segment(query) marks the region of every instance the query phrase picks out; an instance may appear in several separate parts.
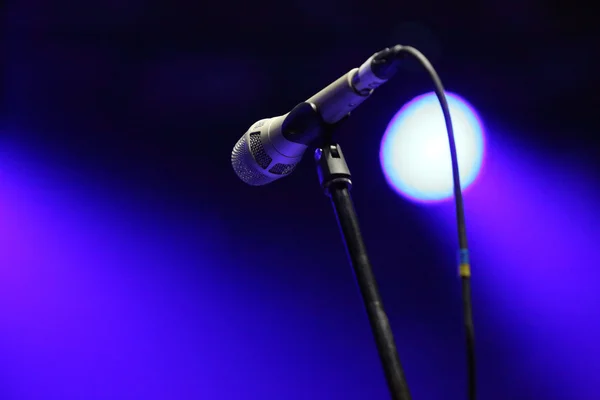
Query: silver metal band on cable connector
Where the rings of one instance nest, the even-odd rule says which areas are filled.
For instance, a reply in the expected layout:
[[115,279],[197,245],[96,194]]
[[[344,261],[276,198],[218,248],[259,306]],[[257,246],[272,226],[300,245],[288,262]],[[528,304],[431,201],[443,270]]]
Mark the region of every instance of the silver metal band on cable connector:
[[375,89],[387,81],[387,79],[382,79],[375,76],[371,69],[372,62],[375,56],[376,55],[372,55],[366,62],[361,65],[352,80],[353,87],[358,93],[365,94]]

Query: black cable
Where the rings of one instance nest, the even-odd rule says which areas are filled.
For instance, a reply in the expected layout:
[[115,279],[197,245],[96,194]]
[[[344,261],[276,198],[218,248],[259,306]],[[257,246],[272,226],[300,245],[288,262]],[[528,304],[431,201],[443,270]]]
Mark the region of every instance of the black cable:
[[467,364],[469,399],[476,400],[476,368],[475,351],[474,328],[472,312],[472,302],[470,278],[471,277],[463,198],[460,181],[457,153],[450,111],[442,82],[434,68],[427,58],[419,51],[413,47],[397,45],[392,49],[395,54],[407,53],[412,56],[426,69],[434,84],[434,89],[441,106],[447,131],[450,148],[452,166],[453,182],[457,222],[459,247],[459,269],[462,285],[463,308],[467,355]]

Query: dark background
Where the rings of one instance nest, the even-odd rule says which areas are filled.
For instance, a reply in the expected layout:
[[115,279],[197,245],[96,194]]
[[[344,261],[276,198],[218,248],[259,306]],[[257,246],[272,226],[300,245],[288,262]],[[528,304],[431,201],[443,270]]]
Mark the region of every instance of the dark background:
[[[416,46],[434,63],[448,90],[459,93],[476,106],[487,124],[501,127],[504,135],[520,144],[586,166],[591,176],[597,176],[599,152],[596,144],[600,61],[596,57],[599,33],[595,14],[576,2],[508,1],[479,2],[305,1],[258,2],[124,1],[81,2],[21,0],[3,7],[1,109],[2,141],[26,153],[28,158],[70,182],[78,182],[81,193],[117,193],[124,206],[148,218],[156,213],[180,220],[201,221],[203,231],[219,231],[219,240],[203,245],[239,260],[214,268],[225,268],[232,278],[259,276],[268,281],[265,308],[274,307],[285,297],[330,328],[305,340],[325,344],[306,348],[311,364],[320,365],[321,350],[340,362],[335,369],[355,383],[364,376],[362,392],[339,377],[340,398],[378,398],[384,394],[378,364],[328,201],[319,189],[314,168],[308,157],[292,176],[264,188],[250,188],[237,179],[230,165],[230,151],[237,140],[255,120],[284,113],[380,49],[399,43]],[[401,105],[432,88],[427,77],[418,67],[408,62],[399,75],[356,111],[340,139],[354,176],[354,197],[381,287],[409,376],[415,383],[415,398],[463,399],[464,375],[459,288],[455,277],[453,248],[435,250],[436,237],[417,205],[399,199],[386,185],[378,161],[379,141],[388,121]],[[480,325],[483,399],[591,399],[560,394],[547,382],[526,379],[512,370],[519,362],[519,350],[504,342],[493,321],[486,319],[486,300],[475,282],[476,314]],[[254,387],[239,397],[233,389],[209,396],[181,389],[180,398],[336,398],[324,390],[326,379],[309,391],[313,377],[299,383],[306,392],[264,392]],[[407,336],[441,335],[435,346],[417,349],[401,338]],[[298,362],[280,355],[287,346],[280,344],[261,350],[280,354],[279,370]],[[281,344],[286,332],[256,327],[256,334],[266,341],[273,334]],[[259,368],[260,356],[250,365],[237,365],[235,371]],[[189,279],[203,279],[201,268]],[[172,263],[168,268],[193,268]],[[498,323],[510,331],[510,321]],[[285,383],[295,379],[273,377]]]

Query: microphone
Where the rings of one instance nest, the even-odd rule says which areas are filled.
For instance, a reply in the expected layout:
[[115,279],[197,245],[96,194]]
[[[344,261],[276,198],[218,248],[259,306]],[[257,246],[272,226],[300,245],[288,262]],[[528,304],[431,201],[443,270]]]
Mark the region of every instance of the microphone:
[[392,48],[387,48],[373,55],[359,67],[351,70],[322,90],[284,115],[260,120],[253,124],[234,146],[231,158],[233,168],[238,177],[247,184],[254,186],[264,185],[286,176],[293,172],[309,145],[323,134],[324,128],[340,121],[369,97],[375,89],[392,77],[398,70],[402,46],[398,45]]

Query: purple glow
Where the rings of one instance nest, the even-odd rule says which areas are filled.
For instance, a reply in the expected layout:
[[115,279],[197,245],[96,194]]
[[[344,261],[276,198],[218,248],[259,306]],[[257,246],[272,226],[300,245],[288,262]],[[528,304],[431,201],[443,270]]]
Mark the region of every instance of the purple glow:
[[[157,210],[143,217],[111,205],[119,194],[103,190],[105,198],[83,197],[76,186],[56,178],[41,178],[41,170],[22,163],[13,167],[0,157],[0,354],[4,361],[0,366],[1,400],[82,399],[248,398],[302,400],[338,399],[356,400],[386,398],[386,386],[362,305],[339,243],[338,251],[331,251],[331,236],[315,240],[312,228],[298,236],[306,236],[306,242],[270,239],[273,233],[253,226],[254,244],[246,247],[247,231],[243,229],[236,236],[210,217],[184,215],[183,222],[167,220]],[[481,193],[479,184],[465,197],[476,273],[474,277],[480,354],[482,399],[505,400],[515,388],[537,388],[552,384],[553,395],[569,384],[592,378],[590,372],[579,377],[568,371],[556,379],[547,379],[562,368],[543,357],[558,348],[556,359],[568,366],[582,367],[582,345],[595,355],[593,337],[600,333],[589,321],[586,331],[577,333],[576,353],[570,355],[559,340],[575,341],[574,333],[566,331],[565,315],[573,313],[576,289],[567,288],[561,304],[543,290],[557,288],[560,272],[552,279],[544,277],[542,269],[526,274],[533,267],[516,262],[507,266],[506,253],[486,262],[484,258],[495,254],[479,251],[497,238],[495,232],[482,238],[488,227],[471,202]],[[448,323],[436,312],[460,309],[459,294],[444,295],[427,304],[430,293],[416,284],[413,290],[399,290],[389,278],[380,281],[414,398],[452,399],[464,396],[463,352],[459,313]],[[449,203],[422,210],[425,217],[450,207],[449,218],[447,237],[454,238],[454,216]],[[438,282],[430,289],[453,290],[454,269],[448,268],[450,277],[430,280]],[[507,213],[495,202],[496,211],[492,225],[506,224]],[[377,265],[385,265],[388,255],[385,244],[380,257],[373,251]],[[582,287],[590,303],[597,300],[588,281]],[[530,391],[527,398],[551,398],[548,391]],[[506,278],[508,272],[537,277],[512,281]],[[556,303],[556,318],[542,306],[544,301]],[[577,273],[587,272],[590,280],[599,274],[586,264]],[[574,284],[584,276],[567,276],[562,281]],[[301,267],[317,263],[310,275]],[[498,188],[513,187],[505,179]],[[574,257],[581,261],[592,249]],[[578,400],[590,398],[573,396],[557,397]],[[584,238],[581,244],[591,244],[591,238]],[[592,305],[583,309],[591,316]],[[524,196],[533,191],[525,185]],[[394,238],[397,233],[380,233]],[[456,307],[446,305],[456,299]]]
[[[191,301],[196,290],[208,297],[223,284],[223,278],[213,267],[209,254],[194,254],[190,249],[165,235],[142,234],[128,215],[108,214],[97,203],[84,205],[88,200],[70,198],[66,185],[32,178],[4,167],[0,191],[1,216],[0,237],[0,347],[5,365],[10,365],[10,390],[10,399],[61,398],[156,398],[157,393],[169,393],[175,397],[185,397],[191,393],[190,385],[203,387],[202,393],[209,396],[218,394],[219,388],[212,383],[227,375],[227,358],[216,356],[217,349],[211,344],[227,339],[226,330],[215,332],[218,323],[201,323],[190,316],[201,313],[207,322],[216,320],[215,313],[226,315],[234,311],[229,307],[214,308],[205,302]],[[165,268],[174,263],[189,268],[199,255],[206,261],[197,265],[203,272],[203,284],[186,283],[185,270]],[[211,368],[202,368],[202,374],[197,375],[204,356],[211,359]],[[193,340],[201,332],[202,341]],[[240,349],[240,357],[249,356]]]
[[[417,97],[401,108],[388,125],[381,143],[380,157],[382,169],[388,183],[396,192],[413,201],[425,203],[443,201],[453,197],[450,155],[447,132],[439,103],[435,93],[428,93]],[[475,181],[483,161],[484,151],[484,141],[482,124],[474,108],[458,95],[446,93],[453,121],[454,133],[459,162],[461,183],[463,190],[467,188]]]
[[[600,293],[600,249],[600,220],[597,206],[600,195],[593,180],[586,179],[586,173],[554,156],[548,158],[535,154],[532,149],[505,142],[489,146],[486,166],[482,173],[480,182],[465,198],[467,222],[473,262],[473,282],[476,292],[475,315],[494,313],[509,342],[520,351],[514,362],[531,388],[537,388],[537,392],[529,394],[529,398],[548,398],[590,400],[598,398],[596,375],[600,368]],[[446,237],[453,237],[455,228],[454,209],[445,206],[437,209],[435,224],[439,228],[438,216],[443,219],[447,228],[440,232]]]
[[[267,399],[332,399],[342,393],[347,400],[386,396],[386,389],[364,316],[352,310],[362,334],[340,337],[339,309],[325,310],[315,298],[315,288],[295,282],[290,289],[265,274],[265,258],[276,265],[291,265],[288,251],[270,247],[260,256],[253,257],[244,244],[222,234],[216,222],[207,217],[179,222],[167,222],[157,212],[145,221],[136,214],[107,206],[117,194],[108,192],[105,199],[87,199],[71,184],[46,177],[29,163],[8,161],[0,156],[0,354],[3,360],[0,366],[1,400],[74,399],[237,399],[245,397]],[[353,287],[348,287],[352,298],[358,301]],[[356,327],[344,319],[344,329]],[[373,372],[365,383],[365,370]],[[349,355],[348,346],[357,347]]]

